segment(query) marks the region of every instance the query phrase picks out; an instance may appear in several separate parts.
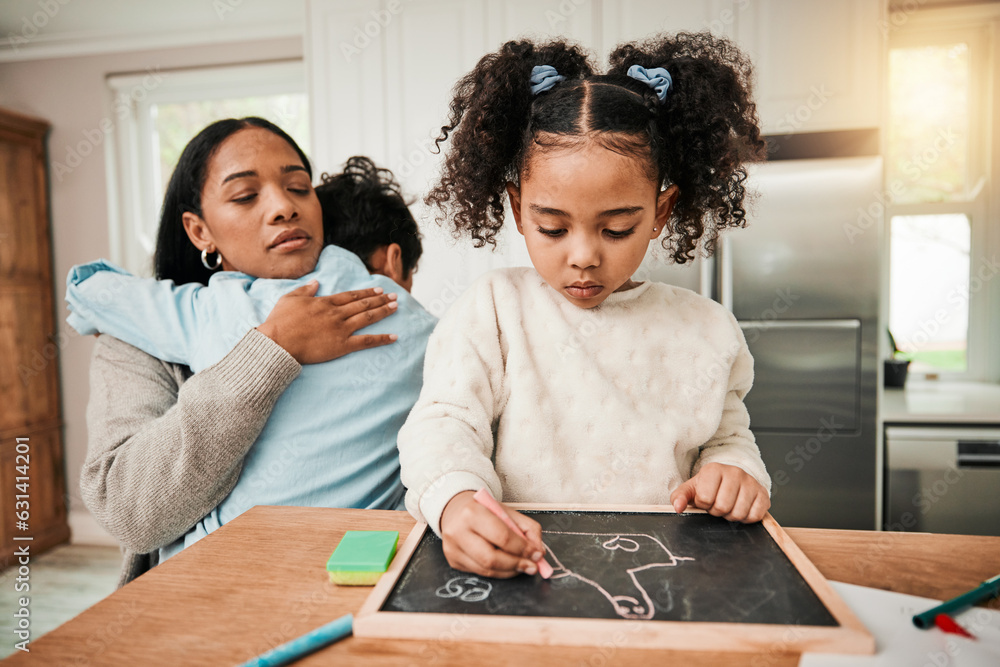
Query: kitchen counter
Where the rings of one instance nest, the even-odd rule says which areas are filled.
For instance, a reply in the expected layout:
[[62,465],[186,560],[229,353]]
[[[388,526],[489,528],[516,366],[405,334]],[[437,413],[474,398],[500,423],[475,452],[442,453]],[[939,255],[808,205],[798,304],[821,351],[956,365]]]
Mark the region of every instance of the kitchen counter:
[[942,424],[1000,425],[1000,385],[991,383],[963,382],[915,382],[902,389],[884,389],[879,413],[880,421],[885,424],[929,423]]

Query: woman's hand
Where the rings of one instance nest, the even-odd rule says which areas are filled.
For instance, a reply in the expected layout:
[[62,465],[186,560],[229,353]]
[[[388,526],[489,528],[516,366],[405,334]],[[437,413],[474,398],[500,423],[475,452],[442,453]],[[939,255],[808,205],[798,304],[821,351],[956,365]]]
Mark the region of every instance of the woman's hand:
[[678,513],[683,512],[689,503],[715,516],[720,516],[728,520],[752,523],[762,520],[770,505],[769,494],[752,476],[736,466],[714,463],[709,463],[704,465],[697,474],[674,490],[670,497],[671,503]]
[[441,529],[444,553],[450,565],[455,569],[493,578],[510,578],[522,572],[533,576],[537,571],[536,561],[544,555],[544,547],[541,538],[541,527],[537,522],[515,511],[504,507],[509,517],[527,535],[527,541],[515,533],[487,508],[474,500],[472,491],[465,491],[457,494],[448,502],[441,516]]
[[379,334],[353,335],[357,330],[379,321],[394,313],[397,307],[396,294],[383,294],[381,288],[358,290],[322,297],[315,297],[319,282],[312,281],[280,297],[265,321],[256,328],[277,343],[301,364],[320,363],[341,357],[351,352],[389,344],[397,339],[396,334]]

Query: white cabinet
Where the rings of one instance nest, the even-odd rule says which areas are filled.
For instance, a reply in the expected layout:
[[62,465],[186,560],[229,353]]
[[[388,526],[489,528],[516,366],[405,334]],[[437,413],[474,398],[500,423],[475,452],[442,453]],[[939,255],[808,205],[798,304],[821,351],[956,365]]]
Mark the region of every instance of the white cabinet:
[[714,34],[731,38],[735,36],[735,26],[742,9],[737,5],[747,5],[733,0],[705,0],[694,2],[687,0],[623,0],[614,2],[605,0],[602,4],[602,57],[619,43],[635,40],[660,32],[699,31],[708,30]]
[[594,38],[600,22],[594,13],[600,10],[601,0],[490,0],[489,5],[489,23],[487,36],[491,51],[507,40],[523,37],[541,38],[562,37],[577,41],[591,49],[595,48]]
[[[406,2],[379,0],[314,0],[308,5],[306,47],[310,82],[312,121],[312,158],[317,170],[336,171],[351,155],[366,154],[380,166],[392,168],[408,196],[420,198],[427,192],[440,165],[441,156],[433,153],[433,140],[446,120],[453,84],[487,52],[486,2],[459,0],[415,0]],[[433,313],[440,316],[457,295],[480,273],[494,267],[494,257],[486,250],[475,251],[469,243],[454,243],[448,230],[434,224],[419,200],[412,208],[422,229],[424,250],[415,279],[414,294]]]
[[383,33],[393,22],[389,20],[384,28],[378,19],[383,3],[378,0],[311,1],[307,21],[305,49],[311,113],[312,158],[318,170],[332,170],[352,155],[364,154],[379,158],[385,154],[385,114],[384,77],[385,73]]
[[755,97],[765,135],[878,127],[880,119],[883,52],[884,0],[712,0],[697,2],[678,0],[607,0],[602,3],[602,56],[619,42],[640,39],[657,31],[706,30],[733,39],[750,57],[756,70]]
[[749,9],[738,13],[736,39],[752,60],[757,72],[756,99],[765,134],[782,134],[877,127],[880,122],[884,39],[881,32],[884,4],[881,0],[753,0]]
[[[434,181],[442,157],[432,152],[434,140],[446,120],[453,85],[485,54],[498,48],[502,42],[519,36],[572,38],[591,50],[599,67],[605,66],[607,53],[617,44],[662,32],[707,30],[737,40],[755,61],[758,79],[756,95],[766,133],[780,134],[878,126],[882,38],[878,28],[884,0],[619,0],[310,0],[307,17],[306,50],[312,112],[312,157],[318,171],[335,171],[350,155],[363,154],[394,171],[409,195],[422,198]],[[528,264],[528,258],[515,230],[508,229],[502,234],[500,252],[473,248],[466,239],[455,243],[448,229],[432,223],[430,213],[419,202],[413,207],[424,234],[425,252],[415,279],[414,295],[439,316],[460,291],[482,272],[498,266]]]
[[706,30],[734,39],[753,59],[757,73],[756,96],[766,134],[877,127],[879,120],[885,0],[699,0],[374,0],[310,0],[306,38],[313,114],[314,155],[321,167],[330,168],[351,154],[362,153],[420,171],[414,149],[426,147],[427,135],[441,125],[452,85],[484,54],[516,36],[567,36],[593,51],[603,66],[608,51],[620,42],[644,38],[661,31]]

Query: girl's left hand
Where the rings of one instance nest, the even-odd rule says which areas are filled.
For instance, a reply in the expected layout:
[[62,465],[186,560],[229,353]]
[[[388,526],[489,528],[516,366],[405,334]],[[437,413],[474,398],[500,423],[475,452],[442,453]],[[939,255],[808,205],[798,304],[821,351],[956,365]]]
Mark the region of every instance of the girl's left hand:
[[716,463],[706,463],[697,474],[679,486],[671,495],[670,500],[676,512],[681,513],[691,504],[700,509],[706,510],[710,515],[722,517],[730,521],[738,521],[746,523],[754,523],[762,520],[770,505],[770,500],[766,489],[744,470],[735,466]]

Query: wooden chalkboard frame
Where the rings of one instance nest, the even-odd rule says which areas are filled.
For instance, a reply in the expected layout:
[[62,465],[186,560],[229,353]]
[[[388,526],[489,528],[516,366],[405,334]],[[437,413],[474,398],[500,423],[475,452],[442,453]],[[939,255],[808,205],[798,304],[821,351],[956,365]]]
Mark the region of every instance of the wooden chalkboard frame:
[[[774,654],[811,652],[858,654],[875,654],[875,639],[833,589],[819,571],[768,513],[761,523],[838,623],[839,627],[797,625],[609,619],[593,619],[380,611],[428,528],[427,523],[418,523],[411,531],[387,571],[381,578],[354,618],[354,635],[361,637],[417,639],[431,639],[447,636],[463,641],[579,646],[618,646],[624,648],[647,648],[701,651],[753,652]],[[630,505],[595,506],[591,505],[509,503],[513,509],[541,511],[674,513],[670,506]],[[702,512],[688,509],[685,513]]]

